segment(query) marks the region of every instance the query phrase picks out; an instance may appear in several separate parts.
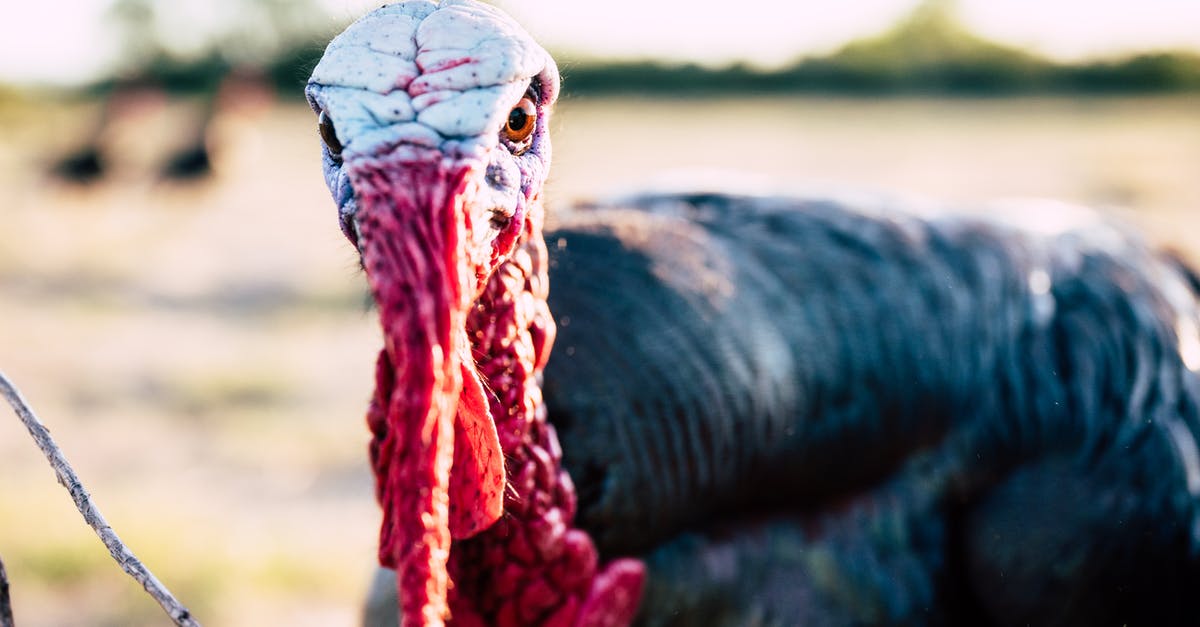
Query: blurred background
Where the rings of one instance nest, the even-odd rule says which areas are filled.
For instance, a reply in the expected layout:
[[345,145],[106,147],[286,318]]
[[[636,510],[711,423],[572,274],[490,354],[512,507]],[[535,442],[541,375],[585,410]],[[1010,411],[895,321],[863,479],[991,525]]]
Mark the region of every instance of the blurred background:
[[[0,30],[0,367],[16,381],[50,427],[117,531],[198,617],[210,625],[353,625],[373,566],[378,516],[366,463],[365,409],[379,340],[352,249],[343,240],[320,175],[315,120],[301,97],[302,84],[329,38],[376,2],[321,0],[63,0],[7,6]],[[704,181],[937,199],[960,207],[982,207],[996,199],[1036,197],[1093,205],[1146,229],[1153,239],[1200,261],[1200,5],[1190,0],[1095,1],[1077,0],[866,0],[832,3],[609,0],[603,3],[510,0],[501,3],[557,56],[565,78],[565,95],[557,113],[550,205],[628,190],[662,172],[700,172]],[[0,556],[9,569],[18,625],[162,625],[161,611],[118,569],[77,513],[15,417],[0,420]]]

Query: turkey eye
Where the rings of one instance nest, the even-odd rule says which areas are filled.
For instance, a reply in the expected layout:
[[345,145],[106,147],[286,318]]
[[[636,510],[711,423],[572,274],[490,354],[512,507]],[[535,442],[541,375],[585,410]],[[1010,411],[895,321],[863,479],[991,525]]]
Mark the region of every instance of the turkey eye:
[[520,144],[528,139],[536,126],[537,114],[536,106],[530,97],[525,97],[509,112],[503,132],[504,138],[515,144]]
[[318,125],[319,133],[334,161],[340,160],[343,147],[337,137],[332,119],[323,111],[319,115]]

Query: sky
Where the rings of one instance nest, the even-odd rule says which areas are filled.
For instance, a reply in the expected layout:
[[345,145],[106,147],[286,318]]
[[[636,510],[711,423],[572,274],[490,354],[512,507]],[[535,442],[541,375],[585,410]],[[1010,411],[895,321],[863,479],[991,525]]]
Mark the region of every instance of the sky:
[[[740,60],[768,66],[782,64],[801,55],[828,51],[849,40],[880,31],[913,8],[918,0],[821,0],[499,0],[547,48],[589,56],[688,60],[712,64]],[[1182,47],[1200,50],[1200,0],[959,0],[962,21],[981,35],[1067,60],[1145,50]],[[111,66],[121,47],[111,23],[103,18],[112,0],[13,0],[0,21],[0,82],[71,84],[89,80]],[[246,21],[234,11],[240,0],[158,0],[170,38],[182,49],[199,47],[208,37]],[[379,4],[380,0],[319,0],[334,21],[344,22]]]

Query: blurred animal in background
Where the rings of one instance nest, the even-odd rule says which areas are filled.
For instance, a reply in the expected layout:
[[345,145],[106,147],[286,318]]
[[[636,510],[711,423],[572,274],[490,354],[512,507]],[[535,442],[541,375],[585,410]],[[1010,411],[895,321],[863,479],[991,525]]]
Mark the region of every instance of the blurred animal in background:
[[[112,145],[113,129],[133,118],[140,118],[150,111],[167,106],[172,100],[162,88],[137,81],[129,81],[115,85],[103,98],[100,111],[81,145],[72,149],[65,155],[55,160],[51,168],[52,173],[64,181],[81,184],[90,184],[100,180],[110,173],[114,163],[123,158]],[[190,180],[210,174],[211,165],[205,140],[207,128],[212,118],[214,97],[203,96],[199,114],[190,118],[185,129],[175,129],[179,132],[172,140],[183,136],[182,147],[167,156],[161,173],[164,178]]]
[[[554,61],[498,9],[469,0],[409,0],[372,11],[331,42],[306,89],[323,142],[324,170],[346,236],[358,249],[385,333],[369,415],[371,459],[383,512],[379,558],[384,567],[369,604],[367,623],[423,625],[730,625],[1191,624],[1200,572],[1200,379],[1200,337],[1195,274],[1087,210],[1054,221],[909,213],[879,203],[713,193],[649,194],[561,211],[554,229],[543,233],[543,186],[551,159],[547,122],[560,85]],[[614,129],[611,159],[621,159],[620,129]]]
[[111,100],[105,99],[99,122],[93,125],[80,145],[75,147],[66,154],[56,158],[50,168],[52,174],[65,181],[73,183],[86,184],[94,182],[101,178],[105,171],[105,162],[100,145],[103,132],[110,114]]
[[165,131],[169,136],[154,138],[166,145],[167,150],[156,156],[158,170],[154,174],[155,179],[178,182],[202,181],[213,173],[214,152],[219,146],[213,135],[213,129],[221,117],[230,113],[255,109],[271,98],[265,76],[249,68],[233,68],[222,76],[215,87],[184,97],[148,79],[133,79],[116,82],[102,99],[100,110],[81,142],[53,161],[50,168],[52,174],[64,181],[79,184],[94,184],[112,173],[114,165],[131,158],[129,154],[123,154],[118,136],[124,126],[143,126],[147,116],[176,107],[183,115]]
[[[223,117],[256,117],[274,97],[273,90],[281,74],[288,74],[288,85],[301,77],[292,75],[293,54],[303,54],[311,34],[302,28],[314,11],[314,2],[306,0],[285,3],[235,0],[214,12],[236,11],[237,19],[216,32],[206,32],[213,25],[187,24],[196,30],[183,40],[200,35],[203,45],[190,49],[164,25],[165,6],[150,0],[114,0],[103,13],[104,19],[116,33],[121,51],[114,78],[106,79],[88,89],[101,100],[100,110],[78,144],[69,147],[49,165],[50,172],[61,180],[82,184],[93,183],[113,174],[122,165],[132,163],[139,168],[150,167],[154,179],[172,182],[206,181],[214,172],[214,162],[221,156],[222,142],[217,130]],[[147,124],[147,120],[166,112],[167,123],[160,129]],[[151,164],[138,155],[152,153]]]

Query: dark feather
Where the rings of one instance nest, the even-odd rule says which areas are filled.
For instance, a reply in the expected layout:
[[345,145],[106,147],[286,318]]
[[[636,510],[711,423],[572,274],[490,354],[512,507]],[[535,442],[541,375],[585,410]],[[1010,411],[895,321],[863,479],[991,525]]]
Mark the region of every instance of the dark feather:
[[550,303],[560,330],[545,376],[545,398],[579,494],[579,519],[607,556],[645,555],[652,571],[643,617],[646,624],[1179,624],[1191,622],[1198,561],[1197,379],[1180,352],[1197,349],[1195,276],[1117,228],[1100,224],[1055,235],[1034,234],[993,220],[960,217],[925,219],[894,212],[856,210],[832,202],[711,195],[642,197],[627,203],[564,215],[547,240],[552,255]]

